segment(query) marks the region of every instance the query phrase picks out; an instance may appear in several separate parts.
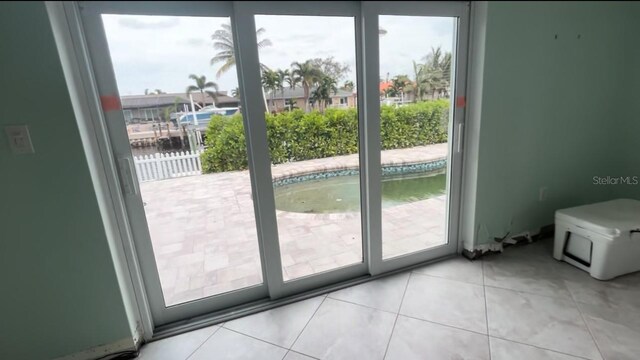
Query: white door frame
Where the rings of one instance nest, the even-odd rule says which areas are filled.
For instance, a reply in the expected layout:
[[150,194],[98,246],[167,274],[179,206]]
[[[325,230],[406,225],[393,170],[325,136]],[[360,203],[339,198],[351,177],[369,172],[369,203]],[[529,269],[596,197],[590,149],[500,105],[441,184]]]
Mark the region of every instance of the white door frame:
[[[84,84],[92,114],[90,127],[94,129],[117,212],[121,236],[127,257],[140,260],[128,262],[131,273],[156,274],[152,284],[148,281],[133,283],[142,309],[147,305],[153,327],[195,317],[241,303],[268,298],[275,299],[369,274],[375,275],[455,253],[459,246],[458,231],[462,166],[462,127],[464,123],[464,108],[455,108],[450,126],[448,174],[459,174],[451,177],[449,195],[449,241],[446,246],[382,262],[380,183],[381,175],[380,154],[378,14],[401,15],[450,16],[459,18],[456,51],[454,99],[465,94],[468,35],[468,3],[460,2],[283,2],[188,2],[159,3],[137,2],[79,2],[82,18],[67,18],[72,35],[76,54],[84,78],[89,80]],[[128,144],[117,143],[127,139],[121,111],[102,112],[99,96],[119,96],[99,13],[183,16],[229,17],[232,23],[237,61],[238,80],[245,113],[245,127],[251,172],[252,189],[256,197],[254,203],[263,273],[263,284],[220,297],[202,299],[183,306],[176,306],[165,309],[149,299],[161,292],[140,196],[134,179],[132,192],[122,191],[130,185],[120,183],[117,167],[133,163]],[[317,275],[283,283],[272,186],[270,181],[258,182],[256,178],[271,179],[271,173],[262,100],[258,55],[255,34],[254,14],[337,16],[354,16],[355,28],[357,85],[362,95],[358,95],[359,136],[362,214],[363,262]],[[115,140],[109,133],[118,135]]]
[[[464,106],[456,107],[456,98],[465,96],[466,88],[466,68],[468,45],[469,17],[469,3],[462,2],[363,1],[362,6],[363,29],[364,36],[365,82],[364,93],[365,103],[363,108],[367,119],[366,137],[368,180],[369,194],[369,214],[370,264],[370,274],[375,275],[454,254],[459,250],[459,222],[462,176],[462,150],[464,118]],[[454,92],[451,96],[451,105],[449,127],[447,174],[447,215],[446,244],[388,259],[383,261],[382,234],[381,187],[382,168],[381,163],[380,108],[378,79],[380,75],[379,60],[379,15],[392,15],[438,17],[451,17],[457,19],[457,31],[454,35],[453,58],[456,62],[451,65],[456,70],[452,72]]]
[[[255,170],[257,177],[264,179],[271,179],[271,167],[268,148],[264,107],[261,90],[261,79],[256,34],[255,15],[337,16],[353,17],[355,29],[356,63],[359,64],[359,22],[360,4],[356,2],[288,2],[282,1],[268,2],[250,1],[248,2],[234,2],[234,31],[238,45],[236,50],[243,68],[241,79],[240,91],[243,95],[244,110],[254,126],[253,136],[259,145],[257,152],[262,158]],[[367,275],[368,245],[364,230],[362,238],[363,262],[284,282],[280,257],[279,242],[272,183],[268,180],[262,184],[264,197],[258,205],[260,212],[270,220],[262,224],[263,239],[267,253],[266,277],[271,298],[275,299],[354,278],[360,276]],[[357,80],[362,79],[362,71],[360,66],[356,66]],[[362,167],[364,152],[360,140],[360,161]],[[363,128],[364,116],[359,114],[359,128]],[[366,227],[365,221],[361,221],[363,231]],[[361,183],[364,177],[364,171],[361,171]],[[361,199],[366,199],[365,194],[361,194]]]

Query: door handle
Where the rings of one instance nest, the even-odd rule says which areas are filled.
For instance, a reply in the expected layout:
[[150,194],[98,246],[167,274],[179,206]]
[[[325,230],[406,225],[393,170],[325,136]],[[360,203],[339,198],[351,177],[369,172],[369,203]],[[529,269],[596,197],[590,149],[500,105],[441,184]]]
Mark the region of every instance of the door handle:
[[458,124],[457,139],[457,145],[456,143],[458,153],[461,153],[463,148],[463,137],[464,123],[460,123]]

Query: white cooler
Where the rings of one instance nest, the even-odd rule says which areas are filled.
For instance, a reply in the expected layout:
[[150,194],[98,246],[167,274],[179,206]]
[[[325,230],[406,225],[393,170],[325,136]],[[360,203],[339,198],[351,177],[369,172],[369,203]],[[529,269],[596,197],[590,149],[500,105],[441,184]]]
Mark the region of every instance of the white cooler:
[[640,271],[640,201],[628,199],[620,199],[560,210],[556,211],[555,220],[554,258],[564,261],[590,273],[592,277],[601,280],[607,280],[632,272]]

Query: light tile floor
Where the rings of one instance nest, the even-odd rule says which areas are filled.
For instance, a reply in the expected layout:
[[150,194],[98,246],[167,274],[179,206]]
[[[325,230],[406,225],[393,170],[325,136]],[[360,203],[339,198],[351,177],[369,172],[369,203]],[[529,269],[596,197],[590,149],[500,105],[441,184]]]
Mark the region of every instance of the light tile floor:
[[[262,278],[249,171],[235,171],[141,183],[141,192],[162,288],[166,304],[171,305],[222,293],[262,283]],[[362,261],[361,215],[357,212],[322,214],[295,213],[276,210],[284,279],[289,280],[357,263]],[[446,204],[445,195],[382,209],[383,254],[386,258],[421,250],[444,243]],[[359,160],[357,154],[275,165],[272,170],[273,178],[347,168],[357,168]],[[447,143],[403,149],[382,151],[382,163],[395,165],[417,163],[447,159]]]
[[472,262],[459,258],[436,263],[408,272],[383,278],[225,323],[152,343],[142,348],[140,358],[157,360],[232,359],[429,359],[556,360],[589,359],[624,360],[639,359],[640,350],[640,272],[604,282],[593,279],[586,273],[551,258],[551,239],[546,239],[529,245],[507,248],[503,254],[487,256],[481,261]]

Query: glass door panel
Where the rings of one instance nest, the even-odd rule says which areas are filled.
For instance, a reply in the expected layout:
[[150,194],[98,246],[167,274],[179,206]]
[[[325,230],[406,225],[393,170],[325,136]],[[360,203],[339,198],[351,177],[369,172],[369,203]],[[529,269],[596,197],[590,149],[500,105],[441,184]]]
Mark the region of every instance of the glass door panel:
[[142,15],[101,15],[124,115],[123,119],[139,189],[164,304],[169,307],[262,284],[263,278],[257,234],[253,199],[236,72],[234,65],[234,50],[229,17],[146,16]]
[[451,67],[453,63],[452,50],[456,43],[455,39],[457,22],[455,18],[446,17],[379,15],[380,90],[380,125],[382,181],[381,189],[382,205],[382,247],[384,259],[410,254],[446,244],[448,192],[450,179],[448,170],[450,141],[449,132],[452,116],[452,97],[453,91]]
[[360,186],[359,134],[356,83],[356,66],[355,21],[354,17],[318,16],[255,15],[267,133],[269,146],[283,280],[288,281],[363,262]]

